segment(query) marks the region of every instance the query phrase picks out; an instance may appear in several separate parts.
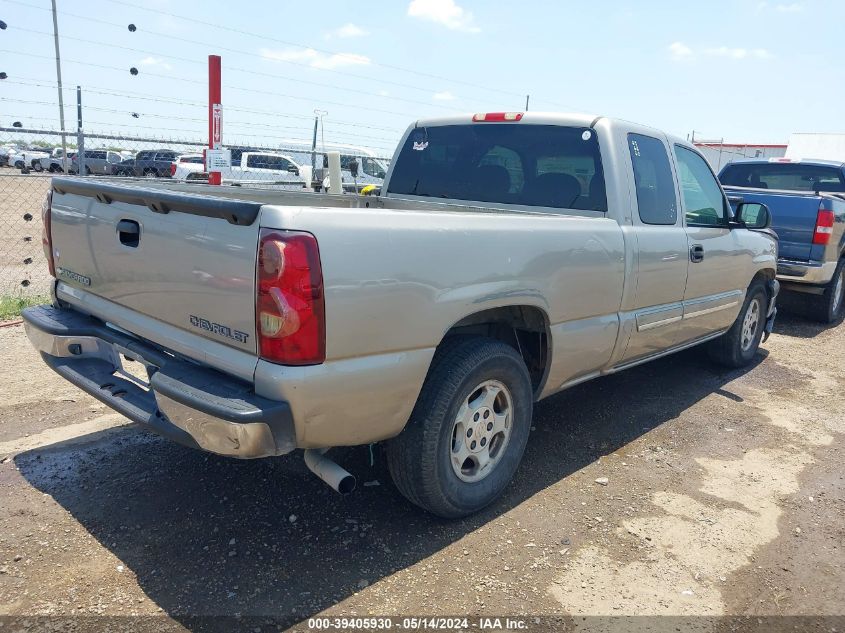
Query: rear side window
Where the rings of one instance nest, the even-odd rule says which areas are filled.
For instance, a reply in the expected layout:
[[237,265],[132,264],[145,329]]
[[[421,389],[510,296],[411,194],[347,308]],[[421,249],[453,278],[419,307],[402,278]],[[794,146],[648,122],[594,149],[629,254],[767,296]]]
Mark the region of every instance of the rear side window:
[[765,189],[772,189],[796,191],[826,191],[841,192],[845,191],[845,183],[840,169],[830,166],[818,166],[796,163],[737,163],[725,166],[719,178],[723,185]]
[[252,154],[247,157],[247,167],[265,169],[279,170],[283,171],[292,167],[292,164],[286,158],[270,155]]
[[163,161],[174,161],[176,158],[176,152],[158,152],[156,155],[156,160]]
[[633,168],[640,220],[645,224],[660,225],[674,225],[677,220],[677,198],[668,155],[664,143],[658,139],[649,136],[637,134],[628,134],[628,142]]
[[510,123],[478,123],[469,125],[438,126],[413,129],[402,147],[388,186],[388,193],[483,202],[559,208],[607,211],[605,184],[596,132],[590,128]]

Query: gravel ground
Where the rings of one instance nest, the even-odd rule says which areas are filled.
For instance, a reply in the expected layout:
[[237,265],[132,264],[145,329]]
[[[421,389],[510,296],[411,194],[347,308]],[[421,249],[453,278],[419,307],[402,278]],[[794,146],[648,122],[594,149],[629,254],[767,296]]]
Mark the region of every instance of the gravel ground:
[[312,615],[555,615],[575,622],[587,615],[761,616],[778,615],[845,615],[845,471],[841,461],[845,426],[845,326],[829,330],[796,318],[783,317],[753,367],[731,372],[715,368],[695,349],[574,388],[537,405],[531,439],[519,474],[500,503],[467,520],[447,522],[425,515],[403,500],[391,484],[379,447],[336,450],[332,453],[364,483],[348,498],[336,495],[306,470],[299,455],[241,463],[173,445],[133,426],[52,374],[29,348],[21,326],[0,328],[0,615],[157,615],[176,628],[195,628],[194,615],[272,616],[295,628]]

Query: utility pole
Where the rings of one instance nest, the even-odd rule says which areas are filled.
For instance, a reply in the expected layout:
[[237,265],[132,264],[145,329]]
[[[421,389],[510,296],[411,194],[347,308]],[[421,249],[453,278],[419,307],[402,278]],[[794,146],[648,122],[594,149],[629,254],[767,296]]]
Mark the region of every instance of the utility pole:
[[315,109],[315,117],[312,142],[311,163],[312,182],[311,184],[312,188],[316,188],[314,186],[317,181],[316,173],[316,148],[319,117],[318,111]]
[[[216,55],[208,55],[209,81],[209,149],[218,150],[222,149],[222,114],[221,57]],[[206,167],[208,171],[208,185],[220,185],[222,181],[222,172],[208,169],[208,161],[206,161]]]
[[525,111],[527,112],[529,108],[529,105],[530,95],[526,95],[525,106]]
[[85,161],[84,138],[82,112],[82,104],[81,87],[77,85],[77,153],[78,175],[83,176],[86,174]]
[[56,62],[57,82],[59,110],[60,126],[63,155],[63,170],[66,174],[68,170],[67,159],[67,148],[65,126],[63,104],[63,92],[61,72],[60,49],[58,31],[56,0],[51,0],[52,8],[52,15],[54,34],[54,41]]

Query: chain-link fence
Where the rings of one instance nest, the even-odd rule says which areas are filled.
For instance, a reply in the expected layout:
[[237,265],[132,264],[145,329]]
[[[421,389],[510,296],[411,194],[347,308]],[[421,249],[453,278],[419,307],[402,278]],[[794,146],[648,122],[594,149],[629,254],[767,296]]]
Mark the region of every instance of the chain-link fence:
[[[0,127],[0,235],[2,239],[2,255],[0,259],[0,296],[43,295],[48,294],[50,278],[42,250],[41,236],[42,230],[41,207],[50,185],[51,176],[67,173],[79,177],[105,177],[119,181],[136,181],[149,184],[150,179],[164,179],[198,183],[207,182],[208,176],[204,161],[204,144],[202,140],[183,139],[179,140],[97,133],[67,134],[63,142],[59,131],[8,127]],[[327,154],[332,151],[340,152],[342,186],[346,192],[353,193],[368,186],[379,187],[383,181],[391,158],[377,155],[363,147],[327,143],[319,139],[316,151],[308,144],[289,143],[275,147],[233,142],[225,146],[230,155],[230,165],[220,168],[223,184],[268,187],[284,190],[324,191],[329,185]]]

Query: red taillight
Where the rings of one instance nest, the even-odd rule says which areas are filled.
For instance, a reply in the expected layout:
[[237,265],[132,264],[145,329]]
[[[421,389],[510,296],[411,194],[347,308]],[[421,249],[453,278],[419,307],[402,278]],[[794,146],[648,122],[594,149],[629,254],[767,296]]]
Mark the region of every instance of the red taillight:
[[260,357],[271,362],[289,365],[310,365],[322,363],[325,359],[325,314],[322,273],[317,242],[312,234],[269,229],[261,229],[258,249],[256,283],[256,326]]
[[498,112],[496,113],[483,113],[475,114],[472,120],[475,122],[497,122],[520,121],[525,114],[521,112]]
[[51,216],[52,190],[49,190],[42,204],[42,246],[48,265],[48,269],[51,276],[55,277],[55,267],[53,254],[51,228]]
[[171,177],[175,176],[176,170],[177,168],[176,163],[171,163],[170,168],[170,173]]
[[831,237],[835,220],[834,211],[824,208],[824,203],[823,201],[818,212],[817,219],[812,241],[813,245],[827,245]]

